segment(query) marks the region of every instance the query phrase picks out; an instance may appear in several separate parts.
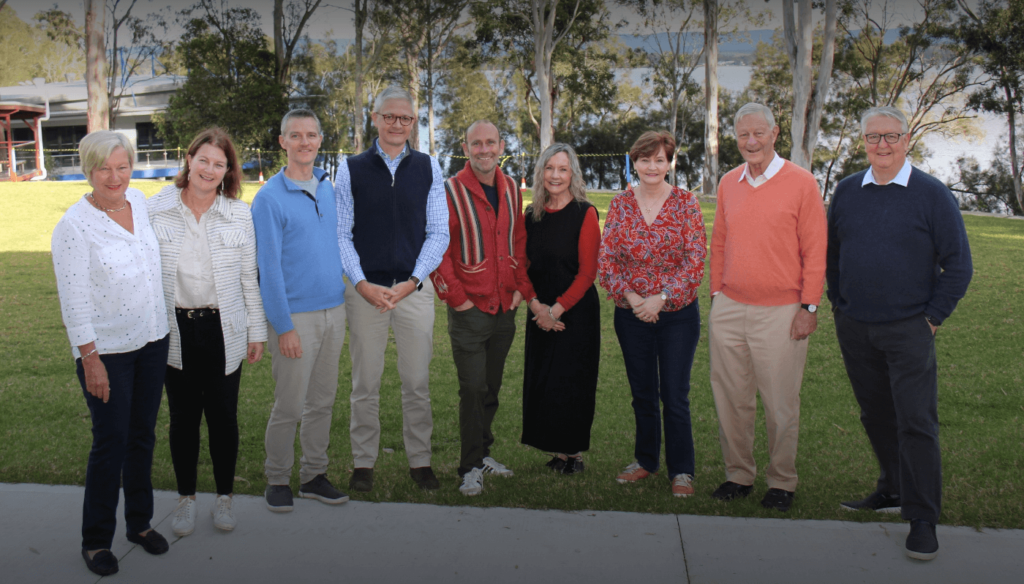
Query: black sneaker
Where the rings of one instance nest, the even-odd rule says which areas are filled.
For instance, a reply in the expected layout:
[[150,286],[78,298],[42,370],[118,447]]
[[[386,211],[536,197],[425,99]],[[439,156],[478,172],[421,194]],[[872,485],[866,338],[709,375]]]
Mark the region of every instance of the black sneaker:
[[568,475],[581,473],[586,469],[581,456],[569,456],[561,472]]
[[289,512],[293,510],[293,497],[291,489],[289,485],[268,485],[265,490],[265,498],[268,509],[273,512]]
[[786,490],[775,488],[769,488],[761,502],[761,505],[766,508],[775,509],[781,512],[785,512],[789,510],[795,495],[794,493]]
[[862,500],[858,501],[849,501],[841,503],[841,508],[851,511],[868,510],[883,513],[901,513],[901,500],[899,495],[890,495],[875,491]]
[[335,488],[329,481],[325,474],[319,474],[310,481],[301,485],[299,491],[299,497],[314,499],[327,504],[341,504],[349,501],[348,495]]
[[373,468],[355,468],[349,482],[349,488],[358,492],[368,492],[372,490],[373,486]]
[[441,485],[429,465],[424,467],[410,468],[410,475],[413,481],[423,490],[437,490]]
[[729,501],[734,499],[747,497],[752,492],[752,485],[742,485],[728,481],[719,486],[711,495],[714,499],[722,501]]
[[911,520],[911,526],[909,534],[906,540],[905,550],[908,557],[919,560],[926,561],[934,559],[939,548],[936,535],[936,526],[928,521],[917,519]]

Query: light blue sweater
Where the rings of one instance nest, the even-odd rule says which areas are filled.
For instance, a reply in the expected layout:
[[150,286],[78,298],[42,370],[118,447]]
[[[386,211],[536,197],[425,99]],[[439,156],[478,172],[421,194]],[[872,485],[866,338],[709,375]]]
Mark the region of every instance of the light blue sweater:
[[319,181],[315,196],[304,191],[284,175],[283,168],[259,190],[252,204],[252,214],[256,235],[261,294],[267,318],[277,335],[293,330],[291,314],[332,308],[344,303],[344,283],[337,236],[337,214],[333,187],[324,170],[314,167],[314,175]]

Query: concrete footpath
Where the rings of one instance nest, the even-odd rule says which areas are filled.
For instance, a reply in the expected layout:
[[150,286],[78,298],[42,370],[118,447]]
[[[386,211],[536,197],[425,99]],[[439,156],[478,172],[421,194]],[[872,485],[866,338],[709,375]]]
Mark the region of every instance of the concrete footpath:
[[[624,583],[873,583],[902,582],[955,583],[1020,582],[1024,573],[1024,530],[978,530],[939,525],[940,553],[931,563],[909,560],[902,551],[908,524],[733,518],[605,512],[570,512],[496,508],[446,507],[422,504],[352,502],[332,507],[312,500],[296,499],[293,513],[270,513],[261,497],[235,496],[234,509],[239,524],[234,532],[220,532],[212,526],[213,494],[200,494],[196,533],[176,540],[168,525],[178,494],[159,490],[155,496],[154,527],[171,541],[170,553],[154,557],[126,541],[121,509],[113,550],[120,561],[120,572],[105,580],[153,584],[350,582],[369,583],[549,582]],[[100,581],[85,566],[80,554],[82,487],[0,483],[0,583],[56,582],[72,584]]]

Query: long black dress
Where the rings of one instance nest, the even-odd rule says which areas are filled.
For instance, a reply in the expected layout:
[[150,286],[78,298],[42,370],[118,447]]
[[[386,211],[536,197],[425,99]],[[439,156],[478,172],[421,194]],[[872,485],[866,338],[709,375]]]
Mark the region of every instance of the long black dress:
[[[597,289],[592,283],[580,301],[560,317],[566,328],[559,332],[541,330],[532,319],[527,321],[525,340],[525,364],[523,398],[523,430],[521,442],[547,452],[571,454],[589,449],[591,428],[594,417],[600,345],[600,308]],[[534,222],[531,209],[527,209],[525,216],[527,239],[528,275],[540,302],[551,306],[571,286],[580,268],[578,249],[581,229],[590,204],[574,201],[555,213],[546,213],[539,222]]]

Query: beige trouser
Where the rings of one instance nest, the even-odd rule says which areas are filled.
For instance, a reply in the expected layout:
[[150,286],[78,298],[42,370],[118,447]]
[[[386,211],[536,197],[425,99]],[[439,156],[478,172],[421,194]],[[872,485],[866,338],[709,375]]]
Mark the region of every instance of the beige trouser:
[[281,355],[277,334],[268,323],[269,348],[272,361],[272,374],[275,381],[275,402],[269,419],[265,436],[266,461],[265,472],[270,485],[285,485],[289,484],[294,458],[294,444],[297,424],[301,421],[300,440],[302,455],[300,462],[300,482],[305,483],[327,471],[332,412],[337,390],[339,363],[345,336],[346,311],[343,304],[330,309],[291,314],[292,322],[301,342],[302,358],[292,359]]
[[791,324],[801,305],[757,306],[739,303],[720,293],[714,298],[709,319],[711,384],[720,424],[720,442],[726,467],[726,480],[743,485],[753,485],[757,470],[753,454],[756,408],[756,394],[760,393],[765,412],[770,460],[767,472],[767,487],[795,491],[797,480],[795,461],[798,444],[800,392],[808,344],[807,340],[795,341],[790,338]]
[[346,286],[345,295],[349,325],[352,378],[350,434],[354,468],[372,468],[378,456],[380,437],[379,405],[380,391],[389,327],[393,329],[398,356],[397,367],[402,386],[403,435],[407,458],[411,469],[431,465],[432,415],[429,392],[429,364],[432,357],[434,318],[434,291],[430,279],[425,279],[422,290],[414,292],[399,302],[396,308],[383,314],[364,299],[352,285]]

